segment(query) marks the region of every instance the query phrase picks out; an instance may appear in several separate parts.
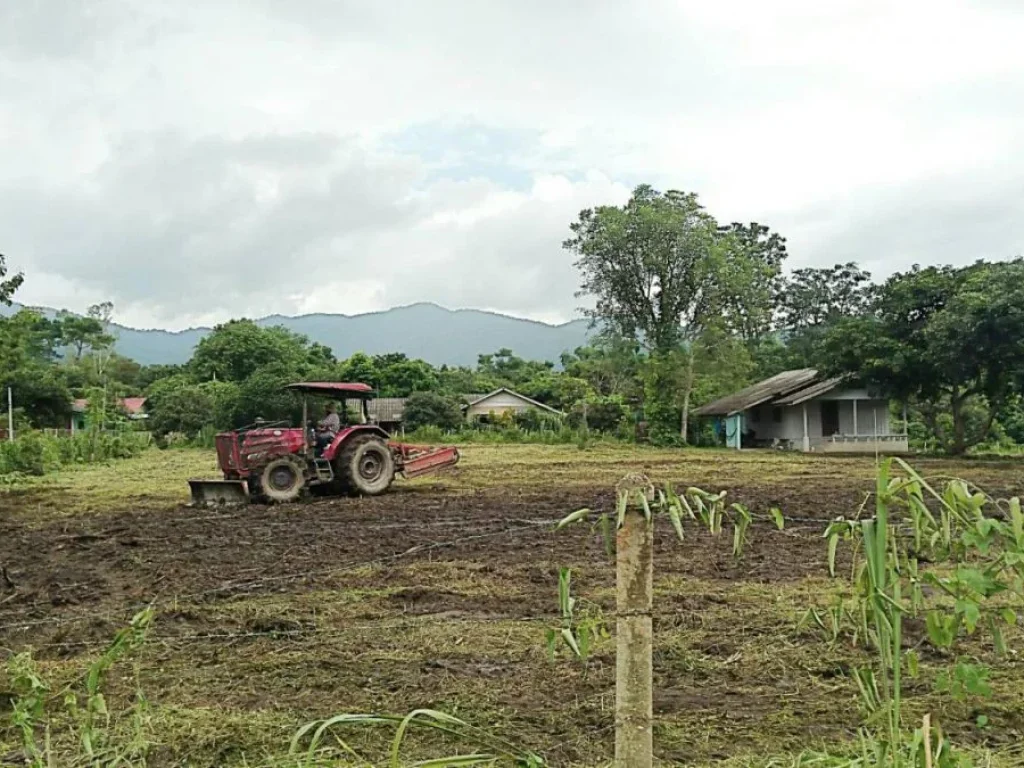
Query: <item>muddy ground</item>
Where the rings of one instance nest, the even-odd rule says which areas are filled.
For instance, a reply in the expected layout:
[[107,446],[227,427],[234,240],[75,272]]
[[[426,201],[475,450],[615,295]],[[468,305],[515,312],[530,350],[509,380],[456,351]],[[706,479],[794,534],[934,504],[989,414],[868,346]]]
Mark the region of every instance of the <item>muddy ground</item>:
[[[556,624],[558,567],[572,566],[575,592],[593,617],[613,609],[613,572],[599,531],[584,524],[554,533],[550,522],[577,508],[611,509],[612,495],[606,486],[549,491],[511,487],[451,490],[442,483],[394,491],[380,498],[319,500],[290,506],[202,510],[182,506],[33,521],[21,513],[0,519],[0,646],[9,654],[29,647],[54,670],[78,669],[142,606],[153,605],[158,615],[140,661],[140,682],[151,702],[168,711],[154,765],[255,763],[286,747],[291,730],[311,718],[352,711],[404,713],[416,707],[444,708],[543,754],[555,765],[598,765],[611,755],[614,688],[614,641],[601,641],[586,667],[565,657],[548,660],[543,630]],[[776,505],[791,519],[781,534],[767,521],[755,523],[743,558],[733,558],[731,536],[713,537],[691,525],[683,543],[663,524],[656,540],[656,739],[660,759],[673,763],[701,764],[849,739],[860,723],[855,689],[844,673],[862,657],[855,648],[831,648],[795,623],[810,604],[820,602],[827,569],[822,521],[860,506],[871,483],[809,477],[783,484],[746,478],[729,487],[730,497],[762,515]],[[950,730],[973,743],[1010,743],[1024,732],[1024,672],[1015,669],[998,688],[986,733],[972,731],[968,704],[944,708]],[[985,481],[999,495],[1024,492],[1015,464],[984,467]],[[8,512],[30,509],[36,501],[31,493],[5,497]],[[257,733],[244,724],[259,716],[271,724]],[[223,722],[207,723],[210,710],[228,713]],[[920,685],[921,707],[930,701],[928,687]]]

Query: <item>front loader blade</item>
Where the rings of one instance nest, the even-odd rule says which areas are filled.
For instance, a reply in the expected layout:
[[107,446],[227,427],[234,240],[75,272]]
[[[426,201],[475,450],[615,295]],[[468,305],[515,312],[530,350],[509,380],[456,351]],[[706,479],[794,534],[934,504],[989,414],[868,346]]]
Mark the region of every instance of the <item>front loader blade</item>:
[[247,504],[250,500],[247,484],[244,480],[220,480],[190,479],[189,483],[191,490],[192,504],[196,506],[233,505]]

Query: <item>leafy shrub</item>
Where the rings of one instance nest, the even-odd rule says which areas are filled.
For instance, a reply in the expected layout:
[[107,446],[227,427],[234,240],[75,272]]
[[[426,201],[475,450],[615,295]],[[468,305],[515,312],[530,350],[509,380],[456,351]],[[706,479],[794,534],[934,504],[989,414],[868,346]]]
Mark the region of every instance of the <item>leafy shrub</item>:
[[403,413],[404,424],[407,428],[414,431],[422,427],[433,427],[450,430],[459,428],[463,423],[463,417],[457,402],[452,398],[433,392],[415,392],[406,401]]
[[514,424],[522,429],[529,431],[556,431],[560,429],[562,425],[562,418],[558,415],[535,408],[529,408],[521,412],[513,414],[512,418]]
[[593,396],[574,405],[569,415],[569,423],[575,427],[581,427],[585,422],[588,429],[601,432],[613,433],[618,432],[629,416],[629,410],[620,396]]
[[91,430],[69,435],[49,435],[39,432],[24,432],[13,441],[0,443],[0,475],[20,474],[39,475],[65,467],[80,464],[94,463],[137,456],[152,443],[149,433],[132,431],[106,432]]

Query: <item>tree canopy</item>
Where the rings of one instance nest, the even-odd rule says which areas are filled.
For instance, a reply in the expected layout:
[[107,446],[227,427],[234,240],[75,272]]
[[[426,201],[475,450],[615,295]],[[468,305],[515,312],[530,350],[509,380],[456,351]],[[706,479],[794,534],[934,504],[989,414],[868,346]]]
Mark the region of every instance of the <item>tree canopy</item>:
[[579,295],[594,300],[594,306],[586,311],[593,324],[620,338],[636,340],[645,346],[651,359],[641,372],[645,382],[645,409],[658,430],[669,430],[673,420],[684,441],[688,438],[690,398],[700,376],[713,375],[714,360],[703,370],[697,370],[695,348],[707,333],[725,333],[752,341],[770,331],[781,266],[786,256],[785,239],[758,223],[721,226],[701,205],[696,195],[673,190],[663,193],[645,185],[637,187],[624,207],[607,206],[583,210],[570,226],[573,235],[563,245],[578,256],[576,265],[582,275]]
[[19,272],[7,277],[8,271],[4,255],[0,253],[0,304],[11,306],[13,295],[22,284],[24,279],[23,274]]
[[189,365],[200,380],[242,381],[248,379],[260,368],[272,364],[299,371],[335,362],[330,350],[321,345],[311,343],[308,338],[279,326],[263,327],[251,320],[241,319],[218,325],[198,343]]
[[[871,314],[838,323],[828,335],[826,347],[832,370],[850,372],[887,395],[919,403],[934,429],[952,453],[959,453],[986,438],[997,414],[1020,388],[1024,373],[1024,259],[1010,262],[979,262],[967,267],[928,267],[895,274],[881,286]],[[987,411],[977,429],[969,432],[967,414],[971,402]],[[948,409],[952,423],[948,435],[939,428],[938,413]]]

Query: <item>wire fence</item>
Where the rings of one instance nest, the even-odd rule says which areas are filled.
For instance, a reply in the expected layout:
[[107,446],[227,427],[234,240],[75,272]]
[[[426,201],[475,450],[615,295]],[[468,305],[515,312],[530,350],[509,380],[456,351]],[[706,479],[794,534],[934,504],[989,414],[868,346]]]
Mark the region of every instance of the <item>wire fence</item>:
[[[560,520],[547,518],[510,520],[507,516],[468,520],[418,521],[414,524],[369,522],[359,524],[368,528],[388,529],[413,526],[417,529],[480,527],[499,524],[498,529],[472,533],[440,541],[424,542],[394,553],[350,561],[322,569],[233,580],[206,589],[163,596],[155,595],[150,599],[107,611],[86,611],[75,614],[19,619],[12,617],[0,626],[0,633],[21,632],[44,627],[57,629],[80,623],[127,622],[137,612],[146,609],[181,612],[208,598],[229,595],[251,595],[271,586],[335,576],[362,569],[386,566],[441,550],[455,549],[467,543],[543,530],[553,532]],[[410,618],[360,619],[354,623],[341,620],[340,626],[327,625],[259,630],[218,631],[177,635],[171,634],[152,635],[153,642],[176,646],[202,643],[270,639],[278,641],[337,638],[353,632],[416,629],[435,623],[467,624],[482,623],[527,623],[552,625],[564,618],[557,610],[526,615],[488,613],[484,615],[434,616],[426,614]],[[781,515],[785,528],[772,533],[820,540],[824,527],[843,517],[799,517]],[[66,640],[29,644],[35,648],[102,648],[108,640]],[[54,608],[49,600],[10,605],[21,614]],[[780,518],[771,514],[752,513],[751,525],[776,528]],[[652,613],[657,620],[675,620],[686,613],[679,610]],[[614,610],[601,610],[602,620],[613,621],[617,618]],[[197,519],[218,520],[223,516],[210,516]],[[993,611],[1002,611],[1007,606],[996,606]],[[804,534],[810,528],[814,533]]]
[[[231,593],[247,593],[269,585],[328,577],[363,568],[378,567],[411,557],[439,550],[456,548],[466,543],[546,528],[553,532],[560,522],[559,518],[511,518],[501,517],[401,522],[359,521],[359,527],[365,530],[420,529],[482,527],[493,525],[502,526],[496,529],[469,534],[442,541],[422,543],[392,554],[346,562],[328,568],[229,581],[214,587],[189,593],[176,593],[169,597],[137,602],[118,611],[115,616],[123,616],[149,606],[157,607]],[[0,624],[0,632],[49,624],[64,624],[112,617],[109,613],[90,612],[75,616],[62,616],[11,622]],[[840,518],[783,516],[788,531],[794,532],[828,525]],[[124,529],[72,534],[68,538],[98,539],[118,536]],[[20,612],[53,607],[51,601],[43,600],[26,603],[15,603],[10,606]],[[752,526],[777,527],[777,518],[766,514],[752,514]],[[351,528],[353,521],[317,521],[317,534],[332,527]],[[240,515],[211,515],[186,519],[192,521],[217,521],[240,518]],[[261,521],[260,526],[265,528],[294,527],[294,522]],[[134,541],[147,541],[133,536]],[[164,536],[160,541],[172,539]],[[10,601],[14,594],[4,599]],[[5,602],[0,599],[0,609]]]
[[[457,548],[467,543],[545,529],[553,532],[560,520],[556,518],[525,518],[491,517],[468,520],[460,519],[404,522],[358,521],[360,528],[372,530],[454,528],[501,526],[497,529],[472,533],[441,541],[425,542],[391,554],[349,561],[321,569],[226,581],[217,586],[201,590],[164,596],[155,593],[150,599],[109,611],[86,611],[77,614],[18,619],[12,617],[0,626],[0,632],[21,631],[44,626],[60,627],[82,622],[125,621],[135,613],[148,607],[158,610],[172,608],[213,597],[238,594],[248,595],[270,586],[327,578],[362,569],[386,566],[403,560],[437,551]],[[775,533],[811,539],[820,538],[827,526],[839,520],[850,519],[840,515],[832,517],[811,517],[752,512],[750,525],[776,529],[781,518],[785,527]],[[11,610],[23,614],[54,608],[50,599],[25,603],[13,602],[16,593],[0,599],[0,617]],[[240,515],[208,515],[188,519],[198,521],[215,521],[240,518]],[[350,527],[353,521],[324,522],[317,521],[318,532],[331,526]],[[90,539],[115,536],[122,531],[117,530],[110,532],[79,534]],[[287,522],[262,521],[259,525],[270,528],[292,526]],[[908,537],[914,533],[911,529],[897,527],[897,532]],[[872,494],[866,494],[860,510],[864,509]],[[4,604],[10,602],[9,610],[3,610]]]

